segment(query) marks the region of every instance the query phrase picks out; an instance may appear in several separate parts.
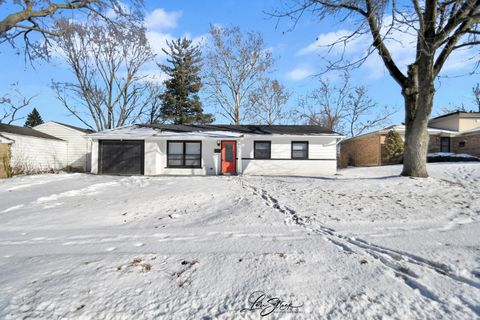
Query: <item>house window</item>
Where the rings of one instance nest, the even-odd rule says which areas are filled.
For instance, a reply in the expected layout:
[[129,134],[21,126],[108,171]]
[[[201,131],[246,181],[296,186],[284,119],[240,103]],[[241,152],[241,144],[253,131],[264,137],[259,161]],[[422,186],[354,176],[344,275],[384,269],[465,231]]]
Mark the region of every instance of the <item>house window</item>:
[[292,149],[291,158],[294,159],[308,159],[308,142],[303,142],[292,142]]
[[167,167],[174,168],[201,168],[201,141],[167,141]]
[[254,158],[257,159],[270,159],[271,157],[271,142],[269,141],[255,141],[254,144]]

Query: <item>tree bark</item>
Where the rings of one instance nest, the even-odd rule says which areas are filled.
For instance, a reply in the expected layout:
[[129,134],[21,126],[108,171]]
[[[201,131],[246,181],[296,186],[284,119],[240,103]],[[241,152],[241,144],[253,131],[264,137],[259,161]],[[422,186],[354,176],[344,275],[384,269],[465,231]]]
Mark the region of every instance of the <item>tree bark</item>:
[[421,177],[428,177],[426,165],[426,158],[428,149],[429,137],[427,131],[428,117],[425,119],[421,119],[417,117],[405,123],[406,125],[404,151],[402,176]]
[[426,162],[429,142],[428,127],[429,116],[433,107],[434,87],[434,79],[432,71],[433,61],[433,57],[431,56],[418,60],[418,63],[409,66],[407,85],[402,93],[405,100],[405,138],[402,176],[419,177],[428,177]]

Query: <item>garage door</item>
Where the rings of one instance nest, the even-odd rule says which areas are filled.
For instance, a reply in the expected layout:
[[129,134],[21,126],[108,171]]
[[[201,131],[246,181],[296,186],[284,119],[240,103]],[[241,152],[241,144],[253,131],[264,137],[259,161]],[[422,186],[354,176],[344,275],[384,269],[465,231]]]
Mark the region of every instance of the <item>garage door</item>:
[[131,175],[140,175],[144,174],[144,141],[137,141],[129,140],[125,141],[111,140],[102,140],[99,145],[99,173],[102,174]]

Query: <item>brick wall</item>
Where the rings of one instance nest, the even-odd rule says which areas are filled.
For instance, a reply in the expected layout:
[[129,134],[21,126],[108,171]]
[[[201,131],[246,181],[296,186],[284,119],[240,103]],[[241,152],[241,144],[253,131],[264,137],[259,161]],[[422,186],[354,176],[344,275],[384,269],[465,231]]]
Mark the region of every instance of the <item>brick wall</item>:
[[380,134],[373,134],[365,136],[347,140],[341,143],[340,150],[339,168],[344,168],[348,166],[376,166],[380,164]]
[[[451,144],[452,152],[457,153],[466,153],[475,156],[480,157],[480,134],[476,134],[476,135],[453,137],[452,140]],[[461,142],[464,142],[464,146],[461,146]]]
[[0,178],[5,178],[7,177],[5,165],[7,162],[7,160],[9,164],[10,160],[10,155],[9,148],[9,144],[0,144]]
[[429,138],[428,153],[435,153],[440,152],[440,136],[436,135],[430,135]]
[[[384,148],[384,137],[378,133],[345,141],[341,143],[340,158],[338,162],[340,168],[344,168],[348,166],[372,166],[392,164],[396,164],[401,162],[401,156],[391,161],[386,157]],[[468,153],[480,157],[480,134],[474,136],[456,137],[451,139],[451,152],[460,153]],[[440,136],[436,135],[430,135],[429,139],[428,152],[431,153],[440,152]],[[459,147],[459,141],[465,141],[465,147]],[[382,136],[382,145],[380,142]]]

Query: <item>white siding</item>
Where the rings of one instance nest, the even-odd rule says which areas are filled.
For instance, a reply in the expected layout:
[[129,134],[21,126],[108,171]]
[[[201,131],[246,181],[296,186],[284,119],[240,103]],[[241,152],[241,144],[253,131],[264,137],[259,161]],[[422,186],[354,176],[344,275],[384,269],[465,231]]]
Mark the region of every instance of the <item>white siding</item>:
[[[237,145],[238,159],[238,173],[257,175],[283,175],[314,176],[335,174],[337,165],[336,156],[336,137],[322,136],[248,136],[238,139]],[[145,175],[216,175],[221,173],[221,163],[220,154],[213,151],[221,147],[216,142],[222,140],[217,138],[183,137],[173,138],[145,138]],[[166,152],[167,140],[202,140],[202,168],[166,168],[167,157]],[[291,160],[291,141],[309,141],[309,160]],[[265,160],[253,159],[253,149],[254,141],[271,141],[271,160]],[[92,147],[92,173],[98,173],[98,141],[94,140]]]
[[89,140],[84,132],[70,128],[54,122],[49,122],[36,126],[34,129],[58,138],[67,141],[67,165],[76,170],[86,171],[90,171],[91,155],[91,148]]
[[254,141],[271,141],[271,159],[291,159],[291,145],[292,141],[307,141],[309,144],[309,159],[325,159],[332,160],[336,159],[336,137],[320,136],[311,137],[301,136],[248,136],[243,139],[241,143],[242,145],[242,158],[254,158]]
[[[167,168],[167,157],[166,153],[167,145],[167,139],[162,140],[147,140],[145,144],[145,174],[148,175],[217,175],[220,171],[220,154],[214,153],[214,149],[219,147],[216,143],[217,140],[211,139],[195,139],[202,141],[202,168]],[[171,140],[196,140],[191,138],[172,138]]]
[[[243,139],[241,143],[242,155],[242,174],[253,175],[286,175],[309,176],[330,175],[336,173],[337,162],[336,161],[336,137],[322,136],[248,136]],[[291,160],[291,145],[292,141],[307,141],[309,146],[308,160]],[[271,159],[267,160],[254,159],[254,141],[271,141]]]
[[336,160],[246,160],[242,160],[243,174],[248,175],[262,175],[285,176],[313,176],[332,175],[336,173],[337,164]]
[[35,137],[6,133],[3,132],[2,135],[14,141],[11,145],[11,165],[16,170],[21,170],[27,173],[31,173],[45,171],[52,169],[58,170],[62,169],[66,166],[67,144],[65,141],[39,138]]
[[[202,141],[202,168],[166,168],[167,157],[166,153],[167,139],[145,139],[145,156],[144,175],[215,175],[220,173],[220,154],[215,154],[213,149],[217,148],[216,140],[208,139],[209,140],[195,139],[200,141]],[[97,139],[92,142],[91,172],[98,175],[98,166],[99,144]],[[167,140],[195,140],[190,137],[180,138],[175,137]]]
[[99,149],[99,145],[98,140],[93,140],[91,146],[91,173],[98,174],[98,161]]

